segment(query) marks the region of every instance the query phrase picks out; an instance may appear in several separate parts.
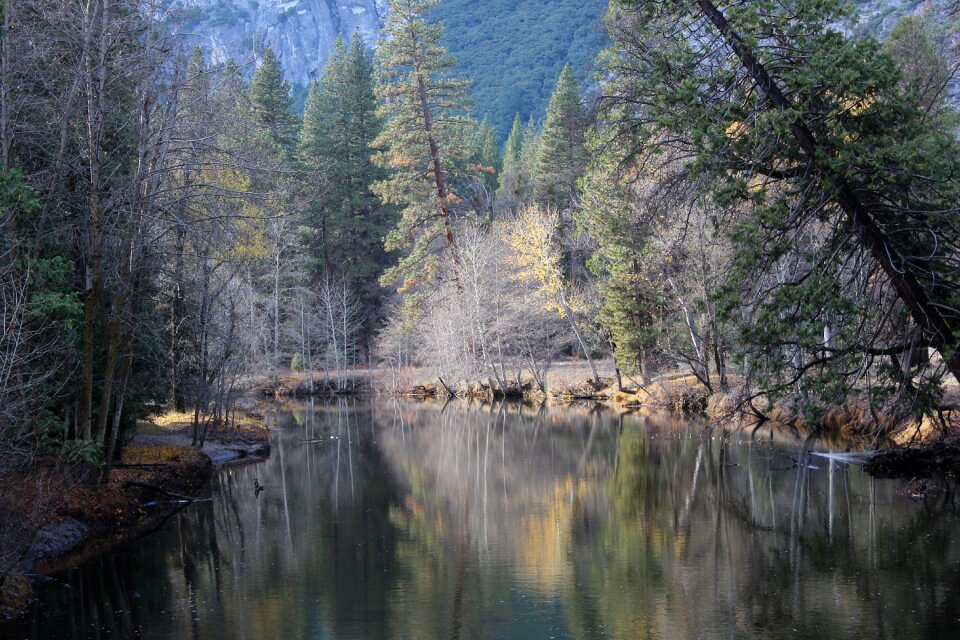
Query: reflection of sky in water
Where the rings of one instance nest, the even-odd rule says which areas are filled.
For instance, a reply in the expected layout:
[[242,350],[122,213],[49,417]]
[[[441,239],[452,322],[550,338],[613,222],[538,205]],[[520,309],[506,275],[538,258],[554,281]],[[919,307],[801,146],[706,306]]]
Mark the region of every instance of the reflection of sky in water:
[[[859,472],[820,458],[804,458],[796,446],[751,439],[745,434],[700,440],[695,427],[657,418],[628,418],[576,409],[508,409],[452,404],[446,408],[385,401],[316,407],[285,405],[271,460],[225,471],[215,477],[212,501],[192,506],[155,534],[56,579],[24,621],[0,627],[0,638],[126,638],[511,638],[955,638],[960,627],[960,522],[953,493],[943,489],[918,502],[899,494],[903,481],[874,481]],[[267,489],[257,500],[252,489],[255,477]]]

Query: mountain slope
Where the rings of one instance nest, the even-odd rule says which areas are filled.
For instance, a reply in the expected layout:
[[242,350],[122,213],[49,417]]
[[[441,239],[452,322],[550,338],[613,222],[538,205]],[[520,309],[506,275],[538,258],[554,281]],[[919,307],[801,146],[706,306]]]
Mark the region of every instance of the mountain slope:
[[582,85],[592,80],[594,58],[608,41],[601,20],[608,4],[607,0],[443,0],[432,16],[445,24],[445,43],[458,61],[462,74],[473,81],[471,93],[475,104],[474,115],[480,118],[489,117],[502,143],[517,112],[525,120],[530,116],[541,119],[555,84],[565,63],[571,62]]
[[[444,42],[458,61],[460,73],[472,81],[473,116],[490,118],[502,143],[516,114],[540,120],[564,63],[571,62],[583,88],[593,81],[595,55],[608,43],[602,20],[609,0],[441,0],[432,17],[445,25]],[[385,0],[164,0],[181,18],[182,29],[202,44],[212,62],[221,63],[230,58],[251,66],[269,45],[277,55],[287,77],[297,88],[298,98],[312,79],[318,77],[337,34],[347,38],[358,28],[369,46],[376,45],[381,16],[386,9]],[[947,0],[855,0],[860,18],[854,32],[871,32],[884,37],[902,15],[943,7]]]

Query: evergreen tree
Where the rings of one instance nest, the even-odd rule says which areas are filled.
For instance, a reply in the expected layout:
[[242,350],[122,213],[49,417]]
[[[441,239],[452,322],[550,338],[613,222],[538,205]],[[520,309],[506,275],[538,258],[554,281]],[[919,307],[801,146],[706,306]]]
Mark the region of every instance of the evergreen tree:
[[[728,284],[721,293],[722,315],[737,321],[756,379],[771,398],[795,393],[801,410],[814,420],[825,406],[843,404],[851,394],[868,393],[871,400],[894,399],[909,412],[936,404],[938,376],[922,359],[912,360],[913,345],[938,350],[947,369],[960,380],[960,272],[956,260],[960,238],[955,221],[960,188],[957,141],[954,132],[928,117],[916,83],[904,83],[900,69],[872,37],[851,37],[837,28],[849,15],[851,4],[832,0],[652,2],[620,0],[612,8],[610,24],[615,44],[604,92],[605,115],[627,156],[682,159],[700,199],[720,206],[727,215],[715,221],[730,234],[733,250]],[[662,37],[680,31],[700,34],[695,38]]]
[[501,166],[499,149],[496,140],[496,134],[488,119],[484,119],[475,132],[473,143],[473,154],[472,159],[477,171],[484,176],[484,181],[491,190],[496,190]]
[[585,136],[588,126],[588,120],[573,71],[569,64],[564,67],[550,101],[536,160],[536,190],[538,198],[548,203],[564,208],[575,198],[578,178],[583,174],[588,158],[585,146]]
[[497,193],[497,208],[502,211],[507,210],[515,210],[520,200],[522,185],[522,156],[524,145],[524,135],[523,126],[518,113],[515,118],[509,135],[507,139],[502,160],[502,166]]
[[255,138],[249,87],[235,61],[230,58],[218,75],[213,97],[218,122],[221,122],[218,146],[233,153],[242,153],[255,145]]
[[597,319],[608,334],[617,366],[629,373],[640,372],[647,378],[645,364],[666,338],[662,317],[666,303],[666,293],[660,271],[663,261],[655,254],[653,226],[659,222],[633,189],[638,174],[634,167],[626,177],[622,173],[626,160],[604,132],[594,132],[588,141],[592,161],[581,183],[582,205],[575,215],[579,226],[595,240],[596,247],[586,266],[598,277],[602,303]]
[[[393,0],[387,13],[381,41],[377,51],[377,93],[382,102],[379,112],[385,120],[384,128],[374,145],[384,150],[376,157],[380,165],[393,170],[391,177],[376,184],[374,188],[384,202],[402,206],[402,219],[388,235],[386,245],[388,250],[402,249],[407,253],[397,266],[387,271],[382,278],[384,284],[403,277],[405,290],[417,282],[436,277],[446,269],[453,268],[453,278],[459,282],[458,272],[462,264],[455,234],[455,208],[461,199],[452,189],[471,151],[465,132],[467,125],[465,92],[467,83],[451,73],[456,64],[440,43],[443,25],[430,23],[426,18],[438,0]],[[441,246],[447,257],[440,261],[438,250]]]
[[199,46],[195,46],[191,53],[187,69],[187,79],[184,88],[185,109],[189,110],[196,107],[197,103],[205,99],[210,94],[210,79],[206,63],[202,50]]
[[316,276],[333,272],[341,276],[352,290],[363,295],[368,306],[376,303],[376,278],[386,265],[386,254],[383,248],[383,231],[392,221],[392,210],[383,205],[370,189],[374,182],[385,178],[385,171],[374,164],[372,143],[382,127],[376,111],[371,62],[362,38],[355,33],[348,48],[338,37],[320,80],[311,84],[305,108],[298,152],[301,163],[317,174],[320,185],[314,197],[309,198],[305,222],[310,232],[310,250]]
[[282,69],[278,60],[272,50],[268,48],[251,80],[250,87],[250,97],[254,122],[266,136],[268,144],[274,147],[279,152],[287,153],[292,150],[296,140],[297,120],[292,110],[293,100],[290,94],[291,86],[284,78]]
[[523,133],[520,157],[520,164],[519,177],[516,181],[515,197],[516,201],[515,206],[528,203],[534,200],[534,180],[542,136],[532,116],[528,120]]

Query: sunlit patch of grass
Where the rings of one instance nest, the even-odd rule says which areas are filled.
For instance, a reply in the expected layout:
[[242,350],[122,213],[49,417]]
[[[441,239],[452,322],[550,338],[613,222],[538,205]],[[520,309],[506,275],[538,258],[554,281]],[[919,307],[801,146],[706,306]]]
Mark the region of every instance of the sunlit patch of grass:
[[192,425],[194,417],[193,413],[180,412],[174,411],[168,411],[152,418],[151,422],[160,428],[169,429],[178,429]]
[[200,451],[192,447],[171,445],[151,445],[135,443],[130,443],[123,451],[122,464],[157,464],[194,465],[203,463],[204,456]]

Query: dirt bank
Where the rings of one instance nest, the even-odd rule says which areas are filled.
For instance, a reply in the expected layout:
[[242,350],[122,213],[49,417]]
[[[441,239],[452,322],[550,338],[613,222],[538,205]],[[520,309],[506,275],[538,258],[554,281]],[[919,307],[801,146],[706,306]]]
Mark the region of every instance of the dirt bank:
[[[169,421],[162,425],[151,423],[138,426],[141,433],[127,446],[108,483],[97,483],[98,473],[95,469],[66,465],[55,459],[40,460],[19,482],[10,483],[19,488],[7,494],[8,514],[21,515],[20,538],[4,542],[12,549],[0,549],[16,559],[0,579],[0,619],[14,615],[26,605],[32,595],[32,584],[38,577],[63,570],[121,544],[151,532],[177,511],[202,498],[214,468],[262,459],[270,454],[269,430],[249,425],[227,431],[210,431],[202,451],[190,445],[191,433],[188,425]],[[35,505],[46,504],[50,507],[41,511]]]
[[960,480],[960,435],[951,435],[940,439],[932,440],[916,446],[898,446],[876,452],[864,466],[865,470],[872,475],[878,477],[905,478],[924,478],[942,476]]

